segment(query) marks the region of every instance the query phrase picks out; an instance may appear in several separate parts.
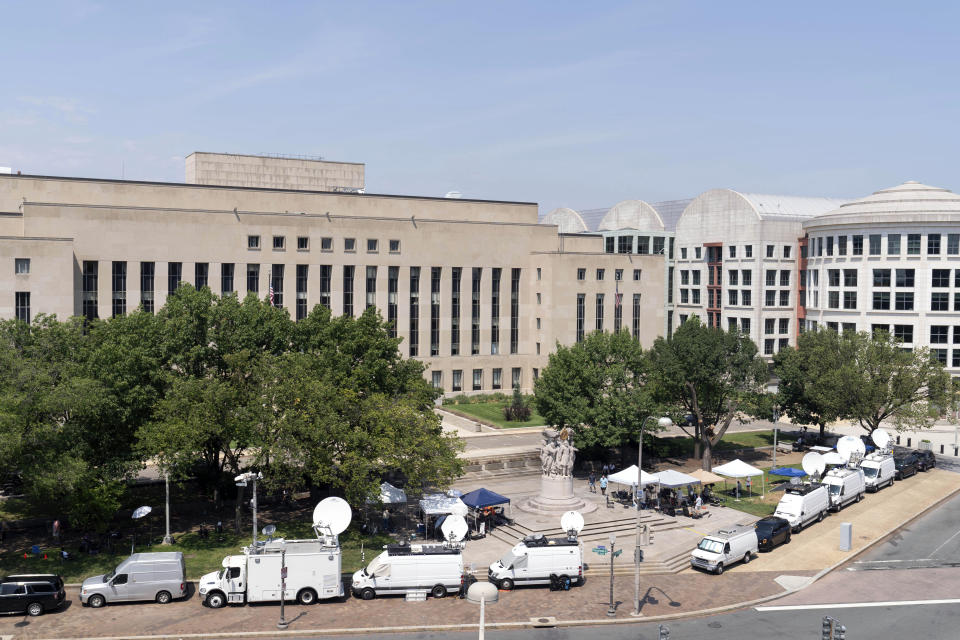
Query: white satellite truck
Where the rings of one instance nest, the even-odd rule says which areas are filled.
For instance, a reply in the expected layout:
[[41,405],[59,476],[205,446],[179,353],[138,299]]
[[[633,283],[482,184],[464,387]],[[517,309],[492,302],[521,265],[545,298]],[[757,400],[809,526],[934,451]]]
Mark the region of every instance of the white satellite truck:
[[464,546],[462,542],[468,531],[467,523],[461,514],[448,515],[441,526],[446,542],[431,544],[390,544],[363,569],[356,571],[353,576],[351,590],[355,597],[368,600],[382,594],[405,594],[428,593],[436,598],[441,598],[450,593],[459,593],[465,581],[462,551]]
[[[828,487],[818,482],[810,482],[788,486],[773,515],[787,520],[791,527],[792,532],[797,533],[805,526],[815,521],[820,522],[827,515],[830,507],[830,500]],[[808,476],[819,478],[825,469],[826,463],[821,455],[815,452],[811,452],[806,454],[802,460],[802,467]]]
[[896,470],[893,456],[888,447],[890,443],[890,435],[882,429],[876,429],[871,436],[877,448],[874,452],[864,457],[860,464],[864,474],[867,491],[875,492],[884,487],[894,484]]
[[[313,516],[316,539],[294,540],[270,540],[243,548],[243,554],[224,557],[221,570],[204,575],[197,584],[201,603],[215,609],[234,603],[278,601],[282,598],[308,605],[320,599],[343,597],[344,591],[341,576],[341,553],[338,537],[349,525],[352,515],[350,505],[339,497],[329,497],[320,502],[315,508]],[[263,531],[271,536],[273,531],[268,525]]]
[[527,536],[498,561],[491,564],[488,570],[488,581],[505,590],[510,590],[516,585],[554,585],[562,589],[568,589],[571,584],[581,584],[583,576],[582,547],[577,537],[584,525],[583,515],[575,511],[567,511],[561,518],[561,528],[567,533],[567,537],[549,538],[539,534]]
[[865,452],[865,447],[861,439],[851,436],[844,436],[838,440],[836,447],[838,455],[844,462],[845,466],[832,468],[823,478],[823,484],[827,485],[829,492],[831,509],[839,511],[846,505],[861,501],[866,489],[864,472],[859,466]]

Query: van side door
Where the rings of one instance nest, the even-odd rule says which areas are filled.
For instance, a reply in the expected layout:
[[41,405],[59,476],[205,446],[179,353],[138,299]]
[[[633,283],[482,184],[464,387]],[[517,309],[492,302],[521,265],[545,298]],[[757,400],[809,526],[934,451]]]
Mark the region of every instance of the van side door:
[[128,591],[129,575],[125,573],[123,574],[116,574],[110,582],[110,590],[111,596],[107,598],[110,601],[120,601],[127,600],[129,593]]

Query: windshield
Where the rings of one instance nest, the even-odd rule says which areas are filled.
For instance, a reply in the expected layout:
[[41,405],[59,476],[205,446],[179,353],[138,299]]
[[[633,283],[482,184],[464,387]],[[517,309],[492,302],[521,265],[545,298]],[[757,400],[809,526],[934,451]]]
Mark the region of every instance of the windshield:
[[386,563],[387,557],[387,552],[383,552],[377,556],[369,563],[364,571],[365,575],[372,576],[376,569]]
[[838,495],[841,493],[842,487],[841,485],[836,485],[833,484],[829,485],[830,489],[830,493],[833,495]]
[[224,568],[217,572],[217,576],[218,580],[222,580],[224,576],[224,573],[226,569]]
[[104,575],[103,580],[103,582],[107,582],[113,578],[116,574],[116,570],[115,569]]
[[499,562],[503,568],[507,569],[511,568],[518,558],[518,556],[514,555],[511,551],[502,557]]
[[878,473],[878,468],[874,467],[865,467],[862,469],[866,478],[875,478]]
[[721,553],[724,545],[721,541],[705,538],[700,541],[697,548],[712,553]]

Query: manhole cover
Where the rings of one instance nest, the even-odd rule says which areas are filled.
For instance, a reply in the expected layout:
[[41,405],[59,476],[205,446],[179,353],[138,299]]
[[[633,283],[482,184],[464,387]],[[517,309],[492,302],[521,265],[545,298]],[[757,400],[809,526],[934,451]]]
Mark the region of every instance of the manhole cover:
[[708,628],[718,629],[722,627],[722,624],[717,622],[712,622],[708,624]]
[[548,618],[538,618],[537,621],[538,622],[542,624],[545,623],[549,623],[551,620]]

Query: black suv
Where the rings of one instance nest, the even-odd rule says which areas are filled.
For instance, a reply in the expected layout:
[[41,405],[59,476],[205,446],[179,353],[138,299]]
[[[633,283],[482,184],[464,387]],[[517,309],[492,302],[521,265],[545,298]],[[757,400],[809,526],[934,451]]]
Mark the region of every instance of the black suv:
[[927,471],[936,466],[936,459],[932,450],[918,450],[913,453],[917,456],[919,462],[918,466],[921,471]]
[[47,611],[53,610],[61,606],[65,601],[64,583],[58,575],[44,574],[42,575],[13,575],[0,579],[0,613],[20,613],[25,612],[32,616],[38,616]]
[[907,477],[914,475],[919,471],[920,463],[918,456],[914,453],[908,453],[906,454],[898,455],[894,457],[895,471],[895,478],[901,480]]
[[785,544],[790,542],[791,530],[789,522],[785,519],[773,516],[767,516],[756,522],[755,526],[758,543],[758,550],[763,551],[769,551],[779,544]]

